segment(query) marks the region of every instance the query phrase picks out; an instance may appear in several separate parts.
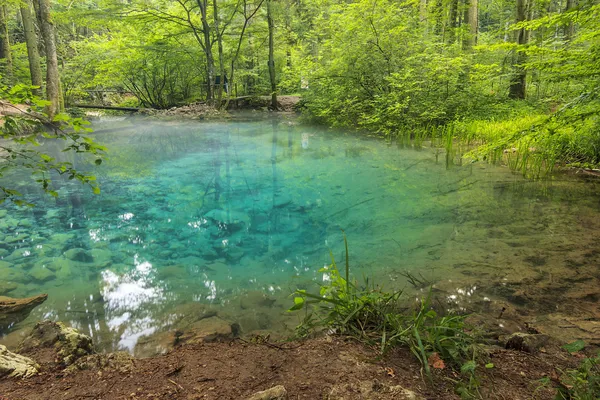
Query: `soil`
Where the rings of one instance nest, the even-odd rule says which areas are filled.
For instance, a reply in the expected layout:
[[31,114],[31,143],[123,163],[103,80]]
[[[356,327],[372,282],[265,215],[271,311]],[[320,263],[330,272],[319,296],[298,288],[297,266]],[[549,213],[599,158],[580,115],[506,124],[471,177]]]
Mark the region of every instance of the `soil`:
[[[461,379],[460,373],[447,368],[434,370],[432,385],[421,374],[421,367],[408,349],[399,349],[381,359],[376,351],[352,340],[327,336],[300,342],[274,343],[257,343],[238,339],[230,342],[210,343],[180,346],[165,354],[149,358],[133,360],[129,367],[121,368],[115,366],[102,370],[97,367],[69,373],[54,362],[52,350],[38,349],[27,355],[37,360],[42,366],[42,374],[26,380],[0,380],[0,400],[87,399],[244,399],[256,392],[281,384],[286,388],[290,399],[400,399],[396,391],[399,386],[413,391],[426,399],[460,399],[454,389],[456,381]],[[535,355],[499,348],[489,350],[488,361],[494,364],[493,368],[478,367],[480,386],[478,390],[484,399],[552,399],[556,391],[551,386],[545,387],[539,382],[540,378],[557,376],[556,370],[575,366],[580,359],[558,349],[549,349]]]

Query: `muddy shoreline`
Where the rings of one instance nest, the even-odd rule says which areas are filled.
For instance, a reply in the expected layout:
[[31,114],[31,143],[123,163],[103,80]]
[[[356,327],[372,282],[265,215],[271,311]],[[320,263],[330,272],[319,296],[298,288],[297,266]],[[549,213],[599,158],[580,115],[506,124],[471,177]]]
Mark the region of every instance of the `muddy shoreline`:
[[[324,336],[302,341],[280,342],[235,339],[222,342],[203,342],[178,346],[165,354],[143,359],[132,358],[126,353],[105,354],[84,356],[66,368],[64,359],[56,355],[60,346],[40,346],[27,349],[22,353],[38,362],[41,373],[26,379],[0,379],[0,394],[5,399],[142,399],[247,399],[255,393],[280,385],[284,386],[288,397],[267,397],[263,398],[314,399],[460,399],[455,392],[456,382],[464,378],[455,370],[448,368],[433,370],[433,383],[424,378],[421,366],[408,349],[396,349],[383,357],[375,350],[355,341],[336,336]],[[535,354],[492,346],[485,347],[486,362],[493,363],[494,368],[485,368],[480,361],[477,371],[479,382],[477,390],[485,399],[553,399],[555,392],[554,384],[541,385],[540,379],[557,379],[557,371],[575,367],[582,356],[578,354],[571,355],[551,342]]]

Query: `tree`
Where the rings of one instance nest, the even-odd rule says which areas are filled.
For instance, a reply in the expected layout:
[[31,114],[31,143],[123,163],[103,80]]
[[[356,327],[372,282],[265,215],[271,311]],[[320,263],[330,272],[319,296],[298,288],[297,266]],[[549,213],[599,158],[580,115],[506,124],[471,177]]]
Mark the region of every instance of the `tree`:
[[11,52],[10,45],[10,37],[8,28],[7,13],[7,5],[0,5],[0,57],[4,62],[4,70],[5,76],[9,82],[12,81],[13,69],[12,57]]
[[49,102],[46,112],[51,119],[60,112],[62,100],[61,100],[60,77],[58,67],[58,60],[55,33],[55,28],[52,20],[50,8],[50,0],[33,0],[37,2],[38,19],[46,53],[46,95]]
[[[529,33],[526,27],[521,26],[516,30],[515,37],[515,41],[517,45],[514,51],[512,63],[513,73],[509,89],[509,97],[515,99],[525,99],[526,95],[527,72],[525,65],[527,58],[524,46],[529,42]],[[516,0],[516,23],[518,24],[527,21],[530,12],[531,0]]]
[[267,14],[269,37],[269,55],[268,62],[269,74],[271,89],[271,107],[274,111],[278,109],[277,96],[276,74],[275,70],[274,49],[274,25],[272,11],[272,0],[267,0]]
[[24,35],[27,49],[28,59],[32,85],[40,88],[33,89],[34,94],[41,97],[43,83],[42,78],[42,73],[40,63],[40,58],[38,50],[38,42],[34,24],[31,12],[31,5],[30,0],[22,0],[20,7],[21,16],[23,25]]

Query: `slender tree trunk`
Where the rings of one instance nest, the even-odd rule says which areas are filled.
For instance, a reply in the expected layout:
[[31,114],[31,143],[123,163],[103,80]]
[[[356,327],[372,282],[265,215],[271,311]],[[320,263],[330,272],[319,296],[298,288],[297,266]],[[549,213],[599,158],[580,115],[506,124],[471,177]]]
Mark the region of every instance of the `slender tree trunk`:
[[276,77],[275,72],[274,49],[274,24],[272,12],[272,0],[267,0],[267,14],[269,37],[269,54],[268,67],[270,80],[271,90],[271,106],[273,110],[278,110],[277,94]]
[[50,0],[34,0],[38,2],[38,7],[39,13],[38,17],[40,25],[41,34],[44,41],[46,56],[47,73],[46,74],[46,89],[47,99],[52,103],[47,107],[46,112],[51,119],[59,112],[61,107],[60,78],[58,68],[58,61],[54,27],[50,13]]
[[448,24],[449,31],[448,38],[448,43],[454,43],[456,39],[456,33],[458,14],[459,0],[451,0],[449,5],[450,5]]
[[13,73],[12,56],[11,58],[10,42],[7,17],[7,6],[1,6],[0,9],[0,59],[4,60],[5,65],[4,72],[5,77],[8,82],[12,82]]
[[220,19],[218,9],[217,0],[213,0],[214,18],[214,22],[218,47],[219,66],[220,82],[218,86],[216,107],[220,109],[222,105],[223,90],[225,83],[225,70],[223,48],[223,44],[222,35],[220,29]]
[[[575,29],[573,21],[571,20],[564,28],[564,36],[566,41],[569,42],[571,41],[574,34]],[[565,12],[568,12],[574,9],[577,5],[577,0],[567,0],[565,10]]]
[[207,18],[207,0],[197,0],[197,1],[201,14],[202,29],[203,33],[205,47],[204,48],[207,60],[207,78],[208,82],[207,87],[207,102],[212,102],[214,95],[215,78],[214,69],[214,58],[212,53],[211,30]]
[[462,46],[467,50],[470,49],[477,44],[478,36],[478,0],[466,0],[465,15],[464,19],[465,23],[468,23],[469,29]]
[[32,85],[40,87],[32,92],[38,96],[42,97],[42,88],[43,82],[42,73],[40,65],[40,58],[38,50],[38,42],[32,15],[31,12],[31,7],[30,0],[22,0],[20,10],[22,18],[29,63],[29,67]]
[[[509,89],[509,97],[516,99],[524,99],[526,96],[526,88],[527,72],[523,65],[526,61],[526,55],[524,52],[522,47],[528,43],[529,35],[528,31],[521,27],[516,33],[516,37],[515,41],[519,47],[515,51],[512,62],[513,74]],[[530,0],[517,0],[516,5],[516,21],[517,23],[525,21],[528,19],[530,12]]]

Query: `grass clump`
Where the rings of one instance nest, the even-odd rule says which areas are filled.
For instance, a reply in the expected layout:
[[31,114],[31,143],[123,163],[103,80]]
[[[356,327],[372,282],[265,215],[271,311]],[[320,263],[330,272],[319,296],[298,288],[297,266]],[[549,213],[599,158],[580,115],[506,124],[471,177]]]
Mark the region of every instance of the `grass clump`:
[[375,347],[384,353],[395,347],[407,347],[419,361],[426,376],[431,379],[431,368],[443,369],[448,365],[456,369],[476,367],[476,351],[475,340],[465,329],[465,316],[457,315],[441,316],[433,309],[431,292],[414,307],[401,303],[402,291],[388,292],[374,285],[359,286],[357,282],[350,280],[348,250],[347,240],[344,235],[346,250],[346,261],[344,275],[340,271],[332,255],[332,264],[320,270],[330,278],[327,283],[321,286],[319,293],[311,293],[305,290],[296,290],[294,300],[294,306],[289,311],[306,310],[305,318],[299,326],[297,332],[302,337],[317,329],[324,329],[331,333],[349,336]]

